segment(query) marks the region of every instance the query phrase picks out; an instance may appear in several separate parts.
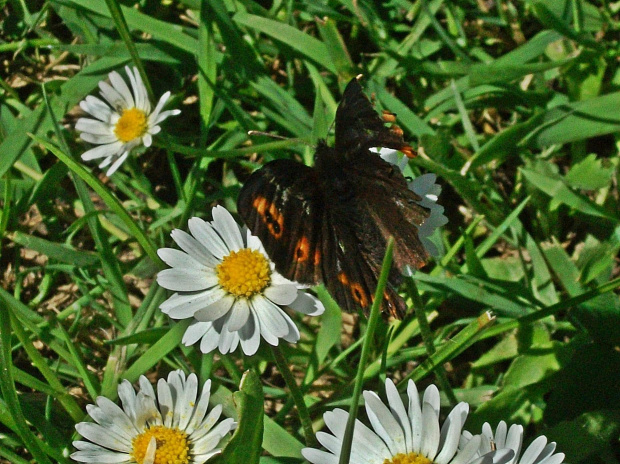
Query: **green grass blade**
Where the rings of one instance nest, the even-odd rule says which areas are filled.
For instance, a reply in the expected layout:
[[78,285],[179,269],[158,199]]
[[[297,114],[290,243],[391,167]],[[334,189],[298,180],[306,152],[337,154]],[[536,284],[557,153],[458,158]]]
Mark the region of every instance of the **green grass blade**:
[[136,225],[133,219],[117,198],[113,196],[103,184],[91,173],[85,169],[77,162],[58,148],[46,141],[36,136],[31,136],[64,163],[76,174],[90,186],[103,200],[106,204],[122,221],[135,238],[152,261],[159,266],[163,265],[156,253],[156,248],[149,238],[146,236],[145,232]]

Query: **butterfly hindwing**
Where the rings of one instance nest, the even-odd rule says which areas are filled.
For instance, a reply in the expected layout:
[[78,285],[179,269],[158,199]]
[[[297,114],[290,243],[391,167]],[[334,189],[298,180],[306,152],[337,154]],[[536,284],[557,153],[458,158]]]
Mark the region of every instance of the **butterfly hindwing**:
[[254,173],[245,184],[238,198],[238,212],[254,235],[258,236],[279,273],[289,279],[308,284],[316,284],[321,277],[318,265],[321,260],[321,227],[323,211],[322,198],[317,189],[316,172],[311,168],[291,160],[282,159],[270,162]]
[[[395,239],[394,255],[394,264],[402,272],[407,265],[416,268],[422,267],[428,261],[428,254],[418,236],[418,228],[428,219],[430,212],[418,204],[422,199],[415,193],[408,189],[406,180],[400,172],[397,167],[385,161],[375,154],[366,151],[358,154],[359,162],[351,167],[351,174],[357,179],[356,183],[359,187],[360,204],[365,206],[368,219],[364,229],[371,229],[379,231],[380,238],[372,237],[373,243],[386,243],[390,236]],[[385,252],[385,247],[378,247],[375,258],[382,259]]]
[[[373,255],[375,251],[367,246],[371,243],[362,244],[357,240],[358,234],[351,228],[352,224],[330,218],[325,222],[324,233],[331,233],[330,239],[325,241],[324,246],[323,281],[329,292],[340,306],[350,312],[358,307],[368,316],[374,297],[381,268],[383,256],[378,261]],[[400,283],[400,275],[394,268],[384,292],[381,309],[383,313],[402,319],[406,310],[404,302],[395,290]],[[360,223],[366,222],[362,217]]]

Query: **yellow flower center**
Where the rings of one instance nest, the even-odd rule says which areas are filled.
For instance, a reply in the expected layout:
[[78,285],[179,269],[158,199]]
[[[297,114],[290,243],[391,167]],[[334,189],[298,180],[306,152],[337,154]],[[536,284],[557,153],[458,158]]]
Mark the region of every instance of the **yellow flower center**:
[[237,252],[233,251],[227,256],[222,261],[216,268],[216,271],[220,286],[229,293],[237,297],[242,297],[249,298],[256,294],[261,293],[270,283],[271,270],[268,261],[263,254],[258,251],[245,248]]
[[132,442],[132,458],[139,464],[143,464],[148,446],[150,441],[154,437],[156,441],[156,452],[153,464],[189,464],[189,446],[188,437],[186,433],[176,428],[170,428],[158,425],[149,428],[144,432],[134,438]]
[[147,115],[142,111],[134,107],[132,108],[123,110],[122,114],[115,126],[114,131],[119,140],[126,143],[139,137],[143,136],[147,129]]
[[433,462],[426,457],[416,453],[412,453],[404,454],[400,453],[394,456],[390,459],[386,459],[383,464],[433,464]]

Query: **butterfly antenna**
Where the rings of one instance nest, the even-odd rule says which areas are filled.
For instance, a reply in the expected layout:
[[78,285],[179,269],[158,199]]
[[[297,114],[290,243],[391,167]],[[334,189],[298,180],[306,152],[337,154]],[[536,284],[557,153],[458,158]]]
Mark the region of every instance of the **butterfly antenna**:
[[307,146],[314,147],[313,145],[303,139],[286,137],[271,133],[261,131],[252,130],[248,131],[248,136],[264,136],[269,137],[275,139],[296,142],[303,144]]

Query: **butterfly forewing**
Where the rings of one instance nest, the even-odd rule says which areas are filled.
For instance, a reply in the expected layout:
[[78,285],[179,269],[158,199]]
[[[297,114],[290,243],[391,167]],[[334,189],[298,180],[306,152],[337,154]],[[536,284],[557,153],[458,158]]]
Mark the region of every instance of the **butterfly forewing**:
[[321,259],[321,226],[324,208],[321,195],[317,188],[316,172],[311,168],[291,160],[276,160],[267,164],[261,169],[253,173],[244,186],[238,198],[238,207],[239,213],[252,232],[259,237],[279,273],[287,278],[301,283],[312,284],[319,283],[321,276],[318,265]]
[[403,140],[402,131],[386,127],[385,122],[374,109],[362,89],[357,79],[353,79],[346,87],[336,113],[335,132],[335,148],[346,158],[373,147],[384,147],[411,152],[411,147]]

